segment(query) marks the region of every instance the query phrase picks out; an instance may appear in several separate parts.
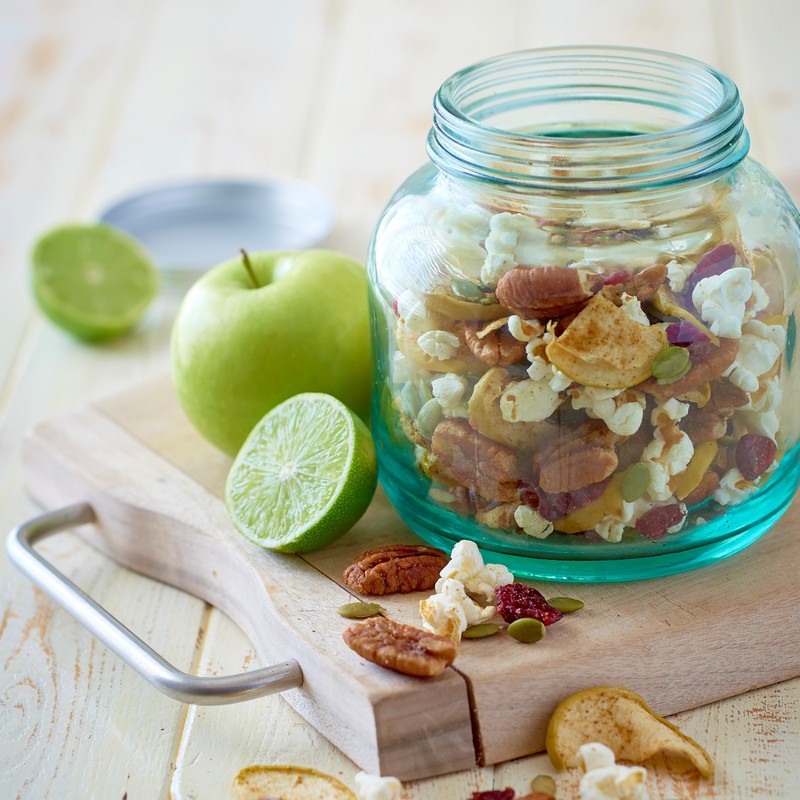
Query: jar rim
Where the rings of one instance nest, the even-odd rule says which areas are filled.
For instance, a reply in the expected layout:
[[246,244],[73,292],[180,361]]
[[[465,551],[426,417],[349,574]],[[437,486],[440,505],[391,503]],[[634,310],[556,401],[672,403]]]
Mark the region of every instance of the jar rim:
[[[585,45],[521,50],[480,61],[458,71],[445,80],[434,97],[434,123],[428,138],[428,150],[433,162],[447,173],[499,183],[540,188],[604,191],[667,185],[714,175],[739,163],[748,152],[749,138],[743,123],[743,108],[737,87],[727,75],[700,61],[663,51],[629,47]],[[641,119],[622,121],[623,128],[608,128],[617,121],[597,117],[603,105]],[[585,114],[591,109],[589,118],[558,123],[559,114]],[[498,118],[516,123],[495,124]]]

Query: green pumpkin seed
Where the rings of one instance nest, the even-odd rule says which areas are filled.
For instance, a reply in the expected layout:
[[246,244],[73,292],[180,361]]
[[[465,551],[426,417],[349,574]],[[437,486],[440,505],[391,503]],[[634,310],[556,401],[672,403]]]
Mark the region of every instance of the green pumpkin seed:
[[531,618],[521,618],[511,623],[508,627],[507,631],[510,636],[516,640],[525,643],[533,643],[542,639],[546,633],[546,629],[543,623],[539,620]]
[[406,382],[398,394],[400,409],[404,412],[412,416],[418,413],[420,406],[417,389],[413,382]]
[[629,467],[623,474],[621,488],[623,499],[626,502],[631,503],[638,499],[644,494],[648,487],[650,482],[650,473],[646,464],[639,462]]
[[340,615],[349,619],[361,619],[385,613],[386,609],[376,603],[358,602],[352,602],[340,606],[337,610]]
[[668,384],[677,381],[687,373],[691,367],[691,358],[687,348],[676,346],[668,346],[655,357],[652,367],[652,374],[657,378],[660,385]]
[[438,400],[434,398],[425,403],[420,410],[415,421],[416,428],[421,436],[426,439],[431,439],[435,428],[443,418],[443,413],[442,408]]
[[419,404],[418,408],[420,408],[433,398],[432,390],[427,382],[420,380],[417,384],[417,389],[419,400]]
[[488,305],[497,304],[497,298],[493,295],[489,296],[484,296],[480,298],[478,302],[482,305]]
[[576,598],[562,597],[556,597],[548,600],[549,605],[550,605],[563,613],[571,613],[580,610],[584,607],[584,602]]
[[451,284],[451,288],[454,295],[469,300],[477,300],[481,298],[481,290],[477,284],[465,279],[454,279]]
[[485,623],[469,627],[462,633],[462,638],[471,639],[479,639],[488,637],[494,635],[500,631],[500,626],[489,623]]
[[544,793],[555,797],[556,793],[556,784],[554,778],[548,775],[541,774],[533,778],[530,785],[531,791]]

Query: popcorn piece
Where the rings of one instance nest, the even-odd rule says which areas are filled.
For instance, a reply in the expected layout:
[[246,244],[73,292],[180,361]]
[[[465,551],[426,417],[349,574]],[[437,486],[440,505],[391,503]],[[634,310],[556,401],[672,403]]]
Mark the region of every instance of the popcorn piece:
[[622,305],[621,310],[631,319],[645,326],[650,326],[650,321],[646,314],[642,309],[640,299],[634,295],[631,295],[624,291],[621,296]]
[[580,800],[647,800],[648,796],[646,786],[647,770],[641,766],[629,767],[616,764],[613,751],[601,743],[590,743],[581,746],[577,752],[585,772],[580,785]]
[[415,292],[411,290],[405,290],[397,299],[397,308],[399,316],[403,321],[407,330],[418,335],[435,329],[435,324],[429,316],[424,300]]
[[534,380],[530,379],[511,383],[503,392],[499,401],[500,409],[503,419],[507,422],[534,422],[543,420],[549,417],[561,403],[560,393],[552,389],[549,380],[551,373],[548,366],[547,370],[548,378],[544,380]]
[[623,502],[621,512],[617,514],[607,515],[595,525],[595,531],[601,538],[611,543],[617,543],[621,540],[626,527],[634,527],[636,522],[644,513],[652,508],[653,504],[644,498],[640,498],[633,502]]
[[670,478],[683,472],[694,454],[694,446],[689,436],[678,428],[676,423],[688,413],[689,405],[671,398],[661,406],[656,407],[651,414],[651,422],[655,428],[653,440],[644,448],[641,461],[647,465],[650,473],[649,495],[652,500],[668,500],[672,494],[669,484]]
[[781,399],[780,381],[779,376],[775,376],[764,382],[761,394],[750,398],[748,405],[738,410],[733,417],[738,429],[742,424],[747,431],[761,434],[775,440],[780,426],[780,422],[777,412]]
[[391,370],[392,381],[396,384],[402,384],[413,380],[417,377],[418,371],[412,361],[402,353],[398,351],[392,355]]
[[520,341],[529,342],[534,339],[541,338],[545,330],[543,325],[537,320],[524,320],[517,315],[513,315],[508,318],[507,326],[509,331],[514,338]]
[[435,590],[439,593],[446,579],[454,579],[461,582],[470,592],[490,598],[494,597],[496,587],[513,583],[514,579],[512,574],[501,564],[485,564],[478,548],[474,542],[467,540],[461,540],[453,548],[450,561],[440,572],[441,579],[436,584]]
[[676,293],[682,292],[685,288],[687,280],[694,271],[695,265],[689,262],[682,263],[676,260],[672,260],[666,265],[668,280],[671,290]]
[[713,495],[714,499],[722,505],[732,505],[740,503],[756,490],[756,486],[754,482],[745,479],[740,472],[738,468],[735,467],[725,473],[720,480],[720,485]]
[[484,245],[488,255],[481,270],[481,279],[488,286],[495,287],[502,276],[517,266],[515,255],[518,238],[518,223],[516,218],[522,216],[508,213],[502,213],[493,216],[490,221],[490,231],[485,241]]
[[431,381],[431,388],[433,395],[439,402],[445,417],[456,418],[466,418],[468,414],[463,398],[469,384],[465,378],[455,373],[448,373]]
[[758,377],[771,369],[784,349],[786,338],[785,329],[780,325],[768,325],[758,320],[750,320],[743,326],[740,344],[735,360],[723,374],[735,385],[747,392],[756,392],[759,387]]
[[595,419],[602,419],[611,431],[620,435],[631,435],[637,431],[642,423],[646,400],[644,394],[635,390],[613,389],[606,389],[582,386],[577,386],[570,390],[573,410],[585,409],[588,416]]
[[692,302],[704,321],[708,322],[711,332],[718,336],[726,338],[737,338],[741,337],[746,302],[750,299],[752,292],[752,273],[747,267],[734,267],[718,275],[714,275],[699,281],[692,292]]
[[396,777],[384,777],[372,775],[362,771],[355,775],[356,796],[357,800],[401,800],[402,794],[402,784]]
[[746,308],[745,319],[749,320],[755,318],[756,315],[768,307],[770,299],[766,291],[756,279],[752,279],[751,283],[752,287],[752,294]]
[[447,331],[441,330],[433,330],[424,333],[418,338],[417,343],[420,348],[427,354],[440,360],[444,361],[454,357],[461,344],[459,338],[455,335]]
[[553,375],[549,382],[550,387],[553,391],[558,392],[563,391],[570,387],[573,383],[572,379],[559,370],[556,366],[551,364],[550,367],[552,371]]
[[448,578],[437,582],[436,587],[437,593],[420,602],[420,613],[424,620],[423,627],[431,632],[459,641],[462,633],[468,626],[478,624],[492,618],[496,612],[495,606],[482,607],[466,595],[465,586],[459,580]]
[[528,535],[535,538],[543,539],[550,535],[554,529],[553,523],[543,518],[539,512],[527,505],[523,504],[515,509],[514,518],[518,526]]

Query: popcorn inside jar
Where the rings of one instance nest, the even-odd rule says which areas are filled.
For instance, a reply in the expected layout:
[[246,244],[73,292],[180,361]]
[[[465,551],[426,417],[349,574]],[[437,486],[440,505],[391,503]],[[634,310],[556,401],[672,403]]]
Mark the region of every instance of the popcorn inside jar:
[[[722,555],[752,540],[754,524],[763,533],[786,508],[798,484],[799,380],[794,358],[798,233],[789,209],[764,202],[762,185],[774,179],[746,158],[739,138],[728,142],[736,163],[701,180],[707,165],[679,159],[673,145],[691,119],[677,118],[662,131],[650,129],[630,97],[625,79],[593,61],[582,64],[587,74],[552,97],[568,120],[553,126],[539,101],[528,106],[520,84],[509,84],[509,92],[520,91],[518,111],[492,119],[491,102],[465,74],[454,75],[440,102],[465,102],[462,141],[471,140],[472,150],[458,149],[442,128],[434,127],[430,148],[433,165],[410,180],[392,202],[376,230],[371,266],[378,375],[384,377],[391,401],[374,423],[387,491],[408,525],[434,545],[469,539],[495,552],[551,560],[531,567],[528,576],[619,580],[618,559],[653,557],[660,560],[629,567],[623,577],[644,577],[681,571],[681,549],[694,549],[693,567]],[[607,80],[631,115],[625,130],[583,121],[581,81]],[[530,69],[530,86],[539,86],[537,53],[501,59],[489,70],[500,86],[506,67],[510,81]],[[735,91],[725,77],[685,63],[686,91],[706,93],[709,76]],[[570,561],[596,561],[597,567],[581,572],[563,566]],[[583,63],[580,51],[564,51],[564,68]],[[769,497],[770,516],[754,510],[761,497]],[[672,181],[668,186],[651,176],[658,165]],[[669,67],[651,53],[653,75]],[[713,112],[717,100],[703,96]]]

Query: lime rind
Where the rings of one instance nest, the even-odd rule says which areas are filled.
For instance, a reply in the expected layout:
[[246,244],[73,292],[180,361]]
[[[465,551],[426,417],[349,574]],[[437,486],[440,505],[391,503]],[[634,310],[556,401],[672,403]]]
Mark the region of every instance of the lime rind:
[[308,393],[291,398],[270,411],[251,432],[232,465],[226,485],[226,504],[233,524],[245,537],[265,548],[290,552],[298,552],[322,547],[348,530],[365,511],[373,495],[377,478],[374,446],[365,425],[345,406],[333,397],[324,394]]
[[107,224],[61,226],[47,233],[38,240],[32,254],[32,276],[33,294],[41,310],[55,323],[75,336],[90,341],[98,341],[119,335],[129,330],[141,319],[158,290],[158,274],[148,255],[132,237]]

